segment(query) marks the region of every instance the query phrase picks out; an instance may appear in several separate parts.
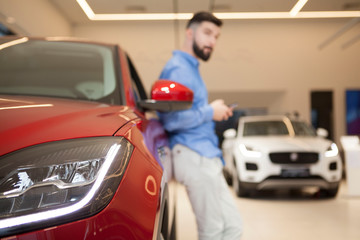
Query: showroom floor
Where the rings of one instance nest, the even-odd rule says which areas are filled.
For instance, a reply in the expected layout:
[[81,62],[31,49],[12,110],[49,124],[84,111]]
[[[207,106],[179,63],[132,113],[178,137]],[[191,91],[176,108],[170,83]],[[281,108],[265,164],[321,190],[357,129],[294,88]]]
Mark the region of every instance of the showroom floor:
[[[243,219],[244,225],[244,234],[241,240],[325,240],[360,240],[360,197],[349,196],[345,181],[341,186],[338,196],[334,199],[329,199],[319,195],[314,189],[308,189],[302,192],[293,192],[281,191],[276,193],[266,192],[262,193],[251,198],[236,198],[236,202]],[[179,185],[177,196],[177,240],[197,240],[196,225],[186,192],[183,186]],[[231,190],[235,198],[233,190]]]

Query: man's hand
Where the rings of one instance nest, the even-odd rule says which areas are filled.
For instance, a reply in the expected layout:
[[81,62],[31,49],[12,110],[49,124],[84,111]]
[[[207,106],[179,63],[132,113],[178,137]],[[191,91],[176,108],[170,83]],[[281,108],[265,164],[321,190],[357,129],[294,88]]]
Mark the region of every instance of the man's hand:
[[231,116],[233,115],[232,108],[228,107],[224,102],[222,99],[217,99],[210,103],[214,111],[213,120],[217,121],[221,121],[226,120]]

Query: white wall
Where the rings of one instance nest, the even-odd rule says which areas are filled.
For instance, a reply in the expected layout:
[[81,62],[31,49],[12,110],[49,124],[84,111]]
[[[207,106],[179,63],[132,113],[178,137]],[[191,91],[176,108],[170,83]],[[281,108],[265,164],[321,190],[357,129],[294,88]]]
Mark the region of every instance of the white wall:
[[[318,49],[319,45],[351,20],[343,19],[323,20],[226,20],[214,54],[208,63],[201,64],[201,71],[207,84],[211,100],[216,97],[222,97],[228,102],[238,101],[240,107],[265,107],[270,112],[277,112],[298,111],[304,119],[310,121],[310,94],[312,90],[329,90],[334,92],[334,135],[337,142],[340,136],[345,134],[345,89],[352,88],[360,89],[360,41],[347,49],[342,49],[341,45],[359,32],[360,24],[355,27],[323,49]],[[153,82],[157,79],[162,68],[174,49],[178,47],[177,41],[182,43],[183,38],[184,22],[180,21],[178,34],[175,38],[174,22],[165,21],[137,22],[100,22],[89,24],[71,25],[45,0],[31,0],[32,4],[26,4],[26,8],[22,8],[24,0],[0,0],[0,12],[10,15],[16,15],[18,23],[23,29],[31,35],[67,35],[107,42],[118,43],[131,55],[148,91]]]
[[[222,34],[224,37],[220,40],[215,57],[212,62],[204,66],[204,77],[214,79],[208,84],[210,92],[214,90],[228,92],[239,91],[243,92],[252,91],[275,91],[284,92],[280,98],[269,102],[269,112],[298,110],[305,119],[310,120],[310,90],[334,90],[334,127],[336,140],[345,133],[345,99],[344,92],[346,88],[360,88],[360,70],[359,66],[360,58],[360,41],[348,49],[342,50],[341,45],[359,32],[359,25],[320,51],[318,46],[351,20],[347,19],[326,21],[322,20],[309,20],[301,21],[297,20],[269,21],[233,21],[225,23]],[[261,101],[261,94],[256,94],[252,99],[248,98],[248,101]]]
[[[265,21],[261,20],[243,21],[229,20],[225,22],[216,50],[208,63],[201,64],[201,70],[210,92],[210,98],[223,97],[227,102],[238,101],[240,107],[266,107],[270,113],[274,113],[298,111],[303,118],[310,121],[310,94],[312,90],[328,90],[334,92],[334,134],[336,139],[345,134],[345,89],[350,88],[360,89],[360,69],[358,65],[360,61],[360,41],[356,44],[347,49],[342,49],[341,45],[359,32],[360,25],[351,30],[321,50],[318,46],[347,23],[350,19],[337,19],[333,20],[277,20]],[[175,47],[174,26],[172,22],[114,22],[112,23],[101,23],[94,25],[82,25],[74,28],[74,35],[104,41],[120,43],[131,55],[148,89],[159,74],[166,61]],[[180,44],[183,37],[184,22],[180,22]]]
[[[10,29],[20,35],[37,36],[71,36],[71,25],[53,5],[47,0],[0,0],[0,21]],[[15,19],[15,22],[14,22],[10,19]]]
[[112,43],[117,43],[128,52],[145,84],[147,89],[150,90],[152,83],[157,79],[162,68],[165,63],[171,56],[171,54],[175,47],[175,40],[174,36],[173,23],[168,21],[152,22],[137,22],[131,22],[105,23],[101,22],[96,24],[76,26],[73,30],[74,36]]

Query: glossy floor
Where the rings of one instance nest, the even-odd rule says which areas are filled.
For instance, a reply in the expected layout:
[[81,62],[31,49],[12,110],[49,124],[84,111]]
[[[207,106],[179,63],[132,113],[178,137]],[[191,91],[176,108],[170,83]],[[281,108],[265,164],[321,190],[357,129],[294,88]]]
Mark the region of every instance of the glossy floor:
[[[232,189],[231,190],[243,219],[244,234],[241,240],[339,240],[360,240],[360,197],[356,196],[351,196],[347,190],[346,182],[343,182],[339,192],[335,199],[330,199],[316,193],[316,189],[308,189],[304,191],[298,192],[278,191],[280,192],[264,192],[250,198],[240,198],[236,197]],[[177,240],[197,240],[196,225],[186,192],[183,186],[179,185],[177,196]]]

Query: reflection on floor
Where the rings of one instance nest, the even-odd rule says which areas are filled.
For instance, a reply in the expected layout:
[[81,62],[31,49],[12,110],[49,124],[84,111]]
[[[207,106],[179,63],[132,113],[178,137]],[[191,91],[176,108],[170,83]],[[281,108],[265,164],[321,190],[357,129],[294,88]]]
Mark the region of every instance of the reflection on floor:
[[[231,189],[244,223],[244,234],[241,240],[323,240],[360,240],[360,197],[349,196],[345,181],[341,186],[339,193],[335,199],[330,199],[316,193],[316,189],[308,189],[304,191],[291,192],[287,191],[269,192],[263,192],[249,198],[237,198]],[[197,240],[196,224],[186,192],[183,186],[179,185],[177,195],[177,240]]]

